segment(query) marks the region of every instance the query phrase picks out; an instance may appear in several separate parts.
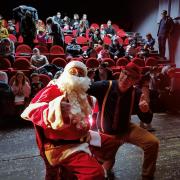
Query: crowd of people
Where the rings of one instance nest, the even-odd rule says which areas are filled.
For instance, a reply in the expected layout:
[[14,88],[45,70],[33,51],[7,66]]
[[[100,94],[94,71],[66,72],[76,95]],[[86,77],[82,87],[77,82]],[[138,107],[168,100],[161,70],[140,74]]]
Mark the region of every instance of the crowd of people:
[[[123,143],[130,143],[140,147],[144,152],[144,157],[142,171],[142,180],[153,180],[155,171],[158,153],[159,141],[152,133],[154,129],[151,124],[153,117],[153,113],[160,110],[165,111],[170,109],[174,92],[173,85],[175,66],[168,65],[163,67],[150,67],[148,71],[142,72],[141,67],[130,60],[143,54],[144,58],[148,57],[151,50],[154,50],[155,39],[152,37],[151,33],[147,33],[146,39],[140,49],[136,47],[140,46],[136,34],[128,38],[128,44],[120,43],[121,38],[117,33],[109,19],[105,28],[102,24],[99,29],[91,26],[85,13],[81,19],[78,14],[74,14],[73,20],[66,16],[62,19],[60,11],[55,16],[47,18],[45,23],[38,19],[37,9],[21,6],[12,10],[14,14],[20,22],[20,34],[22,35],[24,43],[28,45],[32,48],[32,54],[30,60],[32,71],[28,78],[20,69],[8,82],[8,76],[6,72],[0,71],[0,107],[4,107],[2,118],[8,114],[12,117],[20,117],[33,123],[36,128],[40,128],[43,139],[43,147],[39,149],[46,165],[46,179],[56,179],[55,176],[63,176],[63,171],[59,174],[58,168],[64,168],[68,173],[69,179],[107,179],[112,177],[112,170],[115,160],[115,156],[118,149]],[[52,39],[52,45],[59,45],[65,49],[67,65],[63,68],[51,64],[46,56],[41,54],[40,50],[34,46],[34,39],[37,38],[41,44],[46,44],[48,39]],[[8,38],[8,33],[19,36],[12,21],[8,21],[8,26],[6,29],[2,24],[3,20],[0,20],[0,55],[9,59],[12,66],[15,60],[15,46],[13,41]],[[122,66],[118,79],[113,77],[113,72],[108,63],[103,61],[104,58],[111,58],[115,63],[120,57],[125,57],[128,61],[127,65]],[[90,57],[95,57],[99,62],[99,67],[88,69],[85,64],[86,60]],[[85,51],[76,41],[79,36],[88,37],[88,46]],[[46,87],[41,81],[39,74],[47,74],[51,80]],[[140,126],[131,122],[131,114],[137,114],[140,120]],[[65,44],[65,36],[74,33],[72,40],[69,43]],[[108,45],[103,38],[109,38],[111,42]],[[93,119],[95,122],[94,126],[89,122]],[[163,46],[161,52],[164,57]],[[73,58],[80,58],[74,62]],[[94,111],[96,105],[98,110]],[[51,69],[55,69],[52,74]],[[124,40],[127,36],[123,36]]]

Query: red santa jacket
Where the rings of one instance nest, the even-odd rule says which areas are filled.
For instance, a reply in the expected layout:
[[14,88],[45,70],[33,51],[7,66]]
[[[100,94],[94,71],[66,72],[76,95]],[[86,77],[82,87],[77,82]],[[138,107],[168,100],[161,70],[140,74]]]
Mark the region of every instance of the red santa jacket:
[[[74,124],[69,124],[65,123],[69,120],[63,118],[60,108],[60,104],[63,97],[63,92],[61,92],[57,85],[49,85],[40,91],[32,100],[30,104],[25,110],[22,114],[21,117],[27,120],[31,121],[35,124],[41,126],[44,130],[45,135],[48,139],[59,140],[57,139],[71,140],[75,140],[79,139],[83,137],[87,134],[88,131],[90,126],[88,128],[84,129],[77,129]],[[59,124],[58,128],[53,128],[53,125],[51,126],[48,121],[54,122],[52,121],[58,120]]]

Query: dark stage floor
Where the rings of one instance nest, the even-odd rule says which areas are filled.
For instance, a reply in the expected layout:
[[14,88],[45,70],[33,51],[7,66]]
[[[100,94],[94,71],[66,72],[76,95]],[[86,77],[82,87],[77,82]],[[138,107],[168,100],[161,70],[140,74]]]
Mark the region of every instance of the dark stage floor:
[[[12,122],[12,127],[1,127],[0,134],[0,180],[43,180],[45,174],[43,161],[42,161],[37,148],[35,140],[34,131],[31,125],[27,124],[23,124],[16,123],[16,125]],[[170,114],[163,113],[159,114],[155,114],[152,125],[156,129],[155,133],[160,140],[160,150],[157,165],[155,180],[180,180],[180,114]],[[142,154],[142,150],[133,145],[126,144],[120,147],[116,157],[116,161],[115,165],[113,169],[117,180],[140,180],[141,178]],[[134,116],[132,118],[134,122],[139,123],[138,117]]]

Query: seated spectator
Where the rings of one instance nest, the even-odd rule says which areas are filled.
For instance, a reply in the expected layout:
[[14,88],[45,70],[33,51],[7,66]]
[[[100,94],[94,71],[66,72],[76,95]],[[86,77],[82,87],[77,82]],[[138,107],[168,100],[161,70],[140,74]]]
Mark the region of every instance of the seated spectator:
[[8,22],[7,29],[9,34],[12,34],[16,36],[17,32],[16,31],[16,26],[13,22],[12,20],[8,20]]
[[37,39],[39,44],[46,44],[47,43],[49,38],[48,33],[45,32],[45,29],[39,28],[39,30],[37,34]]
[[4,82],[4,83],[8,84],[8,77],[6,72],[0,71],[0,81]]
[[108,37],[112,38],[116,33],[112,26],[112,24],[111,20],[108,20],[107,23],[107,28],[105,28],[105,32]]
[[79,24],[80,20],[79,21],[79,16],[76,12],[73,17],[73,19],[70,24],[71,25],[71,29],[74,30],[78,29],[79,28]]
[[71,43],[68,44],[66,48],[66,51],[67,57],[65,58],[70,59],[74,57],[81,57],[82,55],[82,50],[81,46],[77,44],[75,37],[74,39],[72,39]]
[[91,82],[94,82],[94,79],[96,75],[95,71],[96,73],[96,69],[92,68],[90,69],[88,69],[87,77],[88,76],[90,78]]
[[3,23],[1,19],[0,21],[0,40],[4,38],[7,38],[9,34],[8,35],[8,31],[3,25]]
[[106,34],[105,28],[103,24],[101,24],[100,27],[100,35],[102,40],[103,40]]
[[78,28],[76,33],[76,37],[80,36],[84,36],[85,38],[86,34],[86,29],[87,31],[84,21],[81,20],[79,24],[79,28]]
[[65,16],[62,21],[62,26],[61,26],[63,30],[63,31],[70,30],[70,18],[67,16]]
[[34,48],[33,50],[33,54],[30,61],[31,61],[31,67],[35,70],[37,70],[44,67],[45,65],[49,64],[47,57],[44,55],[40,54],[40,50],[38,48]]
[[80,20],[82,20],[85,27],[87,30],[89,27],[89,21],[87,19],[87,14],[83,14],[82,19]]
[[[146,98],[145,101],[149,103],[150,104],[151,112],[153,107],[152,106],[153,104],[151,102],[152,100],[150,96],[152,95],[150,95],[151,93],[149,87],[151,76],[150,77],[150,73],[149,71],[144,74],[142,74],[141,78],[137,84],[136,87],[140,89],[141,89],[142,93],[144,94]],[[153,118],[153,114],[152,116],[149,116],[149,118],[140,118],[140,127],[146,129],[150,132],[152,132],[156,130],[153,128],[151,123]]]
[[33,68],[34,72],[45,74],[49,75],[52,79],[53,76],[51,72],[47,71],[46,66],[50,65],[49,64],[49,62],[46,56],[41,54],[40,55],[40,50],[38,48],[34,48],[33,50],[33,54],[30,61],[31,63],[31,67]]
[[11,64],[12,66],[15,60],[15,49],[14,42],[8,38],[3,38],[0,43],[0,56],[6,58],[8,58]]
[[103,42],[100,35],[100,30],[98,29],[96,29],[91,39],[92,40],[94,45],[102,44]]
[[152,37],[151,33],[147,33],[149,34],[146,34],[146,39],[144,47],[144,49],[149,51],[154,50],[155,39]]
[[108,62],[102,62],[99,66],[97,70],[95,72],[94,81],[108,80],[112,80],[112,71],[109,67],[108,69]]
[[27,78],[22,71],[18,71],[15,75],[14,80],[13,80],[11,88],[12,88],[12,91],[15,97],[14,103],[16,107],[15,106],[16,110],[16,114],[19,115],[20,115],[20,114],[24,109],[29,102],[30,92],[31,94],[31,88],[29,82],[28,83]]
[[37,34],[38,34],[40,30],[42,31],[43,30],[44,32],[46,28],[45,25],[42,20],[39,19],[36,24]]
[[94,27],[90,27],[88,34],[88,37],[91,41],[93,36],[94,35],[95,29]]
[[29,97],[33,98],[44,86],[44,84],[40,81],[39,74],[37,73],[32,73],[30,77],[31,79],[31,96]]
[[143,58],[149,56],[149,52],[153,50],[154,50],[155,39],[152,37],[151,33],[147,33],[149,34],[146,34],[146,39],[144,43],[145,43],[145,44],[141,50],[142,51],[138,52],[138,55]]
[[11,88],[8,83],[8,77],[6,73],[2,71],[0,71],[0,110],[1,108],[0,119],[3,120],[4,120],[13,116],[14,114],[14,96],[12,92]]
[[83,57],[86,59],[90,57],[91,57],[91,56],[93,53],[97,55],[97,53],[95,49],[94,50],[94,45],[92,41],[89,41],[89,45],[87,50],[83,52]]
[[173,94],[174,94],[174,80],[175,66],[173,65],[167,65],[163,67],[161,73],[160,73],[158,78],[159,80],[158,87],[160,96],[159,94],[159,96],[161,103],[164,107],[164,110],[169,111],[173,110],[173,108],[175,100],[174,98],[175,98]]
[[131,39],[129,44],[126,48],[125,52],[125,56],[129,59],[131,59],[135,57],[137,55],[138,51],[137,48],[136,50],[137,45],[138,44],[134,43],[133,39]]
[[109,50],[109,45],[105,44],[103,44],[103,49],[99,51],[101,52],[98,53],[98,55],[97,59],[100,61],[104,59],[105,58],[109,58],[110,57]]
[[119,42],[117,38],[113,40],[112,41],[112,42],[110,46],[109,47],[109,53],[111,58],[115,60],[117,60],[119,58],[124,56],[125,55],[125,51],[123,47]]

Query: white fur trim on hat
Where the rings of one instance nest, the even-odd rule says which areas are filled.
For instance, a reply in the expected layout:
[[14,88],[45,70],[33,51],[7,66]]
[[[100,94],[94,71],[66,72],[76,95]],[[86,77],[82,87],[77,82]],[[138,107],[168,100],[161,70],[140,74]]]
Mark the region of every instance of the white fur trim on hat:
[[67,73],[71,68],[76,67],[82,69],[85,73],[86,77],[87,75],[87,68],[85,64],[79,61],[72,61],[68,63],[65,67],[64,71]]

